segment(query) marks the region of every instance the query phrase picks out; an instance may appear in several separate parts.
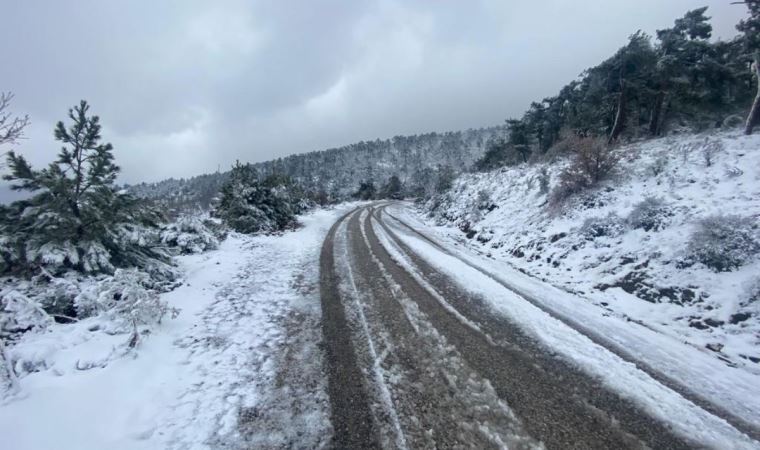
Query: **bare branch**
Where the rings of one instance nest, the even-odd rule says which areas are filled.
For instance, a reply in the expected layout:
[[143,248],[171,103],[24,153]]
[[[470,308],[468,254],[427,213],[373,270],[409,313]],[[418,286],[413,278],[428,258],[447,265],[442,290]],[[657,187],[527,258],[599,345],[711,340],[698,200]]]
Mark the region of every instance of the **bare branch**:
[[9,92],[2,92],[0,95],[0,145],[8,143],[14,143],[23,138],[23,130],[30,122],[28,115],[21,117],[14,117],[8,109],[13,98],[13,94]]

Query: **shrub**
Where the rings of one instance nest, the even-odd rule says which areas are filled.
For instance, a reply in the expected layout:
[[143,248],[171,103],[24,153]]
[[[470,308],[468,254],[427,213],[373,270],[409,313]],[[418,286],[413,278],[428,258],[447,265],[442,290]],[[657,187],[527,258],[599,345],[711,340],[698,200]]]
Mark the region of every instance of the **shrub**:
[[700,221],[697,228],[691,236],[687,245],[687,260],[699,262],[716,271],[729,271],[742,265],[760,251],[760,243],[757,238],[756,225],[752,219],[731,215],[726,216],[714,216],[706,218]]
[[619,161],[619,157],[612,147],[607,144],[605,140],[601,138],[585,137],[580,140],[579,145],[575,152],[573,164],[576,168],[588,181],[590,185],[596,184],[609,176]]
[[579,231],[580,235],[586,240],[590,241],[602,237],[617,237],[624,233],[625,229],[625,222],[618,216],[614,213],[611,213],[604,217],[593,217],[585,220]]
[[544,155],[544,159],[548,162],[552,162],[560,158],[570,156],[576,153],[578,148],[582,145],[583,138],[571,130],[563,129],[560,133],[560,137],[558,141],[549,148]]
[[673,214],[667,203],[662,198],[648,197],[633,207],[633,209],[627,219],[627,223],[634,229],[643,229],[646,231],[658,231],[666,227]]
[[617,153],[602,138],[584,137],[576,140],[574,145],[574,154],[570,165],[559,174],[559,182],[550,195],[550,204],[555,206],[560,204],[570,197],[594,186],[609,176],[615,168],[619,160]]
[[218,248],[219,241],[210,227],[213,226],[209,221],[204,221],[195,216],[182,216],[174,222],[165,227],[160,234],[160,239],[163,244],[173,248],[180,254],[186,254],[199,253]]
[[652,174],[652,176],[656,177],[663,173],[667,167],[669,161],[666,155],[661,155],[648,167],[648,171]]
[[479,190],[477,195],[477,199],[476,206],[478,210],[492,210],[495,206],[491,199],[489,192],[485,190]]
[[702,145],[702,156],[706,166],[709,167],[713,164],[715,157],[720,153],[725,152],[725,146],[721,140],[715,139],[705,138],[705,139]]
[[549,192],[550,188],[550,184],[551,178],[547,168],[544,165],[536,176],[539,185],[539,189],[538,196],[545,195]]
[[116,331],[125,332],[138,326],[160,324],[163,317],[169,313],[173,319],[180,312],[175,308],[170,308],[166,302],[161,300],[157,291],[149,288],[150,282],[149,276],[136,270],[117,269],[113,276],[105,278],[84,289],[75,299],[75,305],[79,317],[85,317],[104,314],[116,325]]
[[25,332],[34,329],[42,329],[48,326],[52,321],[51,317],[45,312],[39,304],[23,294],[15,290],[11,290],[2,294],[0,298],[0,339],[6,338],[14,334]]

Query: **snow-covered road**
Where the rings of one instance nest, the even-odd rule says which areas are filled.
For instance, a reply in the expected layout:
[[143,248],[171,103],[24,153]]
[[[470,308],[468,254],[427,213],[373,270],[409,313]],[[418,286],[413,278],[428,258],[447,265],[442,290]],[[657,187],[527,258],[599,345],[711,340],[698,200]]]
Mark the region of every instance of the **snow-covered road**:
[[[323,310],[343,308],[324,317],[336,443],[348,447],[365,446],[427,448],[452,446],[530,448],[544,445],[550,448],[756,448],[757,416],[752,413],[756,399],[749,380],[732,376],[706,358],[699,358],[692,348],[634,332],[624,325],[607,323],[584,312],[569,321],[561,313],[573,318],[571,302],[558,312],[539,302],[551,303],[552,289],[529,284],[523,279],[499,279],[510,273],[425,235],[429,230],[415,218],[412,211],[400,204],[359,210],[341,220],[328,235],[322,256],[323,283],[333,284],[328,290],[323,285]],[[721,385],[717,374],[739,384],[737,393]],[[339,389],[356,373],[363,374],[360,387],[355,380],[350,389]],[[620,340],[637,344],[628,353],[619,350]],[[649,338],[654,339],[648,350],[640,342]],[[342,336],[339,345],[329,336]]]

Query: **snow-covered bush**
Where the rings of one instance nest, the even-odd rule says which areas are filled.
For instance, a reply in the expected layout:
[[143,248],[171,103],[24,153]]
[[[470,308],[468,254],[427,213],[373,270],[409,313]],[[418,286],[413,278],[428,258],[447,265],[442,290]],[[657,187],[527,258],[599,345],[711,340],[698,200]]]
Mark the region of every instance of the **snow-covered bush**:
[[41,329],[47,327],[52,321],[51,317],[42,309],[41,305],[15,289],[1,294],[0,299],[0,339],[3,339],[14,334],[28,331],[34,329]]
[[200,218],[196,216],[181,216],[174,222],[163,228],[160,233],[160,239],[163,244],[171,248],[176,249],[179,254],[186,254],[199,253],[218,248],[219,241],[212,231],[209,227],[209,221],[204,221]]
[[728,271],[741,266],[750,259],[757,256],[760,251],[760,242],[757,236],[757,226],[754,219],[733,215],[713,216],[703,219],[698,223],[697,228],[691,236],[687,245],[687,261],[694,262],[699,262],[716,271]]
[[539,185],[538,195],[544,195],[548,194],[550,189],[551,177],[547,168],[544,165],[540,170],[537,176]]
[[76,273],[70,272],[62,276],[57,277],[42,269],[42,273],[32,278],[27,290],[27,295],[34,298],[48,314],[65,319],[68,317],[76,317],[76,311],[74,307],[74,300],[81,291],[76,275]]
[[163,317],[168,314],[175,318],[179,311],[168,306],[166,302],[161,300],[156,290],[149,288],[151,281],[148,275],[134,269],[117,269],[112,277],[107,277],[85,288],[75,299],[75,306],[79,317],[85,317],[104,314],[116,325],[116,331],[124,332],[141,325],[151,325],[160,324]]
[[648,168],[648,170],[652,176],[656,177],[665,172],[669,162],[669,158],[665,155],[661,155],[655,159]]
[[709,167],[713,164],[715,157],[719,154],[725,152],[725,146],[721,140],[716,139],[712,139],[708,137],[703,141],[701,152],[702,152],[702,156],[706,166]]
[[624,233],[625,229],[625,221],[617,215],[613,213],[611,213],[604,217],[592,217],[585,220],[579,231],[580,236],[586,240],[591,241],[601,237],[617,237]]
[[673,214],[668,204],[662,198],[654,197],[647,197],[642,201],[635,205],[627,218],[627,223],[634,229],[642,229],[646,231],[659,231],[666,227]]

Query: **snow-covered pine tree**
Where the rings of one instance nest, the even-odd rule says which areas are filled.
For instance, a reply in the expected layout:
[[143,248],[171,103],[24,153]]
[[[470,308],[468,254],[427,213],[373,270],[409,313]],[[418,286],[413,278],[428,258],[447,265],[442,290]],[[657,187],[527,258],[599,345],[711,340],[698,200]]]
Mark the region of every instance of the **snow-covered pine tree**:
[[404,196],[404,187],[402,183],[397,175],[393,174],[388,180],[386,184],[382,187],[381,196],[383,198],[390,199],[394,199],[401,200]]
[[258,172],[251,164],[243,164],[238,161],[232,168],[228,181],[222,188],[220,201],[214,213],[218,217],[234,230],[243,233],[252,233],[280,231],[296,225],[296,213],[302,212],[301,199],[296,193],[297,189],[291,185],[289,178],[276,175],[269,175],[263,182],[259,180]]
[[[3,271],[31,271],[41,265],[57,271],[72,269],[84,272],[113,272],[115,267],[150,266],[154,270],[156,263],[165,264],[169,256],[158,248],[158,225],[162,218],[160,214],[142,202],[117,189],[114,183],[120,168],[115,164],[111,143],[101,143],[101,124],[98,116],[88,115],[90,106],[83,100],[79,105],[69,110],[69,117],[73,123],[67,128],[62,121],[55,126],[55,138],[64,144],[56,159],[46,168],[35,170],[24,157],[12,151],[8,152],[7,161],[10,172],[2,178],[13,182],[12,189],[31,191],[34,195],[27,200],[19,201],[3,209],[0,224],[5,240],[0,248],[5,262]],[[157,271],[166,276],[170,271],[164,268]]]

